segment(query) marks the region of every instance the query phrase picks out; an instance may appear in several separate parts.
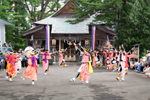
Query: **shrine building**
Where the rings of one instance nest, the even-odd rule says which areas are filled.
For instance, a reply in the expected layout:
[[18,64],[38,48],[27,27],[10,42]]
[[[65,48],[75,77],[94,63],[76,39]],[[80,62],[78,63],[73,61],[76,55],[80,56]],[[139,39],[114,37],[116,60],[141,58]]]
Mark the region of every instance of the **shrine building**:
[[62,7],[56,12],[52,15],[46,18],[39,21],[33,23],[34,25],[28,30],[22,33],[22,35],[26,37],[26,46],[32,46],[35,48],[45,48],[49,50],[50,51],[63,49],[68,48],[67,52],[69,53],[65,54],[65,60],[68,61],[76,61],[78,57],[77,56],[79,55],[75,54],[74,46],[71,44],[74,42],[80,42],[82,46],[86,47],[87,48],[92,48],[92,47],[93,43],[93,35],[95,32],[94,40],[95,38],[95,47],[93,47],[94,50],[97,47],[102,47],[106,44],[107,38],[108,36],[111,44],[114,40],[116,35],[116,32],[115,32],[106,26],[104,22],[98,22],[97,21],[96,26],[92,27],[94,26],[88,25],[95,19],[91,16],[87,17],[86,20],[76,24],[72,24],[65,22],[68,20],[73,20],[77,19],[72,17],[71,16],[77,13],[73,12],[74,8],[79,6],[74,2],[66,2],[63,7]]

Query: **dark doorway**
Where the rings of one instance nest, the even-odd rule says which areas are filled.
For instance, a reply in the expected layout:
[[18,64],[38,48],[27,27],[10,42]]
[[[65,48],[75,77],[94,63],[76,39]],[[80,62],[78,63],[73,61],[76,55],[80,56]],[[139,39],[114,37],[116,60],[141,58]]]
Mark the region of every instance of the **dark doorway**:
[[41,43],[41,48],[44,48],[45,50],[46,44],[46,40],[42,40]]
[[64,49],[68,48],[69,46],[66,40],[64,43]]

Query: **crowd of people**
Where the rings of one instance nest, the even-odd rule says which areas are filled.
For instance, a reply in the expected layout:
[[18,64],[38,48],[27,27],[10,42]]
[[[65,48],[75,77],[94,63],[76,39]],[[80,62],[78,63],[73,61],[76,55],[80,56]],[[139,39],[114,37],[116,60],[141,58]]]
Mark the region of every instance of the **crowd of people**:
[[[106,66],[106,69],[119,72],[116,78],[119,81],[124,81],[125,76],[127,73],[129,68],[131,69],[135,69],[134,71],[139,73],[146,74],[149,79],[150,77],[150,50],[147,50],[147,52],[146,56],[139,60],[141,61],[139,63],[138,61],[132,53],[133,53],[134,49],[134,46],[133,49],[132,47],[130,51],[126,52],[124,47],[122,44],[119,48],[119,51],[118,51],[114,48],[111,45],[110,47],[105,49],[105,50],[101,48],[96,50],[88,49],[87,51],[92,58],[92,65],[95,69],[98,66]],[[78,46],[78,48],[76,44],[74,45],[76,46],[75,48],[78,52],[79,50],[79,61],[82,62],[83,58],[82,60],[83,55],[80,52],[82,49],[79,42]],[[73,81],[77,78],[78,74],[77,75],[75,78],[72,78],[69,80]],[[79,71],[78,72],[79,74]]]
[[[81,64],[74,78],[70,78],[71,81],[75,81],[78,77],[83,83],[89,83],[90,78],[89,73],[93,73],[93,67],[95,68],[99,66],[106,66],[106,69],[118,72],[116,75],[116,79],[119,81],[123,81],[125,80],[125,76],[128,72],[128,68],[134,68],[136,72],[138,72],[145,73],[150,79],[150,50],[148,50],[146,56],[141,59],[139,63],[132,54],[133,50],[134,52],[134,48],[133,48],[128,52],[126,52],[124,47],[122,44],[119,48],[119,52],[114,48],[111,46],[108,48],[104,50],[102,48],[97,50],[87,49],[83,47],[82,47],[80,43],[77,44],[73,43],[75,48],[76,52],[79,52],[79,60]],[[64,58],[64,54],[67,50],[67,48],[65,49],[51,53],[50,54],[48,50],[46,50],[42,52],[41,53],[42,49],[33,50],[35,49],[31,47],[26,47],[26,49],[24,50],[20,49],[18,52],[10,50],[9,49],[7,53],[3,54],[0,54],[4,56],[4,61],[0,55],[0,69],[1,71],[1,66],[4,62],[4,69],[6,72],[6,76],[4,77],[10,80],[8,81],[12,81],[13,78],[17,76],[17,75],[23,66],[24,69],[24,67],[26,68],[24,73],[23,73],[21,78],[23,79],[27,78],[32,80],[32,84],[34,85],[34,82],[37,81],[37,67],[38,67],[40,63],[39,58],[40,60],[40,55],[43,55],[42,60],[44,72],[45,76],[49,70],[49,60],[52,59],[51,55],[55,54],[59,54],[59,65],[60,67],[67,66],[65,61]]]
[[[37,71],[37,67],[38,67],[40,63],[39,59],[40,55],[39,57],[40,54],[43,55],[42,60],[44,61],[42,61],[45,74],[47,73],[49,69],[49,65],[48,60],[51,59],[51,54],[53,53],[48,53],[48,52],[46,49],[44,52],[38,51],[40,50],[35,50],[31,47],[27,47],[24,51],[21,48],[17,53],[16,51],[8,50],[8,52],[4,54],[1,53],[0,60],[0,69],[1,71],[1,66],[3,62],[4,64],[4,71],[6,71],[6,75],[5,78],[8,79],[10,80],[8,81],[12,81],[13,78],[17,76],[17,75],[21,69],[22,68],[26,68],[24,73],[23,74],[21,78],[24,80],[26,78],[28,78],[32,80],[32,84],[34,85],[34,81],[37,81],[37,74],[36,76]],[[4,60],[3,61],[1,56],[3,56]]]
[[139,59],[131,59],[130,62],[130,67],[132,70],[133,68],[135,72],[143,74],[146,74],[149,79],[150,77],[150,50],[147,50],[147,52],[145,56],[140,59],[140,61],[137,60]]
[[[91,62],[88,64],[89,66],[89,70],[90,68],[90,63],[91,63],[94,68],[96,68],[96,66],[106,66],[106,70],[107,69],[115,71],[118,71],[118,74],[116,78],[119,81],[124,81],[125,75],[126,73],[127,75],[128,67],[129,67],[128,62],[128,58],[134,58],[134,55],[131,55],[130,52],[125,52],[124,45],[120,46],[119,51],[118,51],[114,48],[111,46],[108,48],[104,50],[100,49],[94,50],[94,51],[90,49],[87,49],[89,50],[83,48],[80,44],[79,42],[78,46],[78,48],[76,44],[75,43],[75,48],[76,50],[81,52],[79,57],[81,57],[79,58],[80,60],[83,56],[82,61],[81,61],[84,65],[86,60],[87,62],[87,60],[84,59],[87,57],[84,57],[85,55],[86,54],[81,53],[86,50],[89,53],[87,54],[86,55],[92,56],[90,57],[93,58]],[[74,78],[69,79],[72,81],[76,81],[74,80],[80,75],[76,74],[78,75]],[[82,66],[79,67],[81,68],[79,68],[77,73],[81,73]],[[88,83],[88,81],[84,82],[87,83]],[[88,59],[88,56],[87,58]],[[90,70],[89,71],[90,73]]]
[[[22,68],[20,67],[25,68],[27,67],[27,59],[26,55],[23,54],[22,49],[20,49],[17,53],[15,50],[14,54],[19,55],[23,55],[19,57],[18,56],[19,65],[20,70]],[[13,50],[9,50],[6,52],[6,54],[4,54],[1,52],[0,53],[0,65],[4,64],[2,65],[4,65],[3,70],[6,71],[7,69],[7,63],[8,57],[6,57],[6,55],[7,54],[11,54],[9,53]],[[2,70],[2,66],[0,66],[0,70]],[[19,68],[17,72],[19,73]]]
[[9,41],[8,45],[6,42],[1,46],[4,47],[12,47],[11,41]]
[[25,80],[25,78],[31,79],[32,81],[33,86],[34,84],[34,82],[37,81],[37,75],[36,75],[38,71],[37,72],[37,67],[39,67],[40,61],[39,62],[40,58],[40,55],[42,55],[42,62],[45,76],[46,75],[48,71],[49,73],[49,60],[52,59],[51,55],[55,54],[59,54],[59,64],[61,67],[66,66],[65,62],[63,58],[63,56],[64,52],[68,49],[61,49],[61,51],[57,51],[52,53],[49,53],[48,50],[38,49],[34,50],[34,48],[33,48],[29,46],[30,47],[26,47],[25,50],[20,49],[18,52],[10,50],[6,51],[8,52],[4,54],[1,52],[0,57],[0,70],[2,69],[1,66],[3,63],[4,65],[4,71],[6,71],[6,75],[5,78],[8,79],[10,80],[8,81],[12,81],[13,78],[15,78],[22,68],[26,68],[24,73],[23,74],[21,78],[24,80]]

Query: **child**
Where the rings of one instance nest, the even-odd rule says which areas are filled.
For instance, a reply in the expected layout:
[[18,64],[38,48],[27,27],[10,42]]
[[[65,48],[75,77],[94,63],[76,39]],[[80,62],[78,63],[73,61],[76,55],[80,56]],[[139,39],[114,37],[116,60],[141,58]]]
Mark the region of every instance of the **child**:
[[68,49],[66,48],[65,50],[63,49],[62,48],[60,52],[59,50],[59,63],[60,67],[65,66],[67,66],[64,59],[63,60],[63,56],[64,52]]
[[109,69],[111,63],[110,60],[111,53],[107,50],[105,51],[107,52],[103,52],[103,54],[105,57],[105,66],[107,66],[106,70],[107,69]]
[[113,71],[115,71],[119,68],[117,66],[117,62],[114,56],[112,62]]

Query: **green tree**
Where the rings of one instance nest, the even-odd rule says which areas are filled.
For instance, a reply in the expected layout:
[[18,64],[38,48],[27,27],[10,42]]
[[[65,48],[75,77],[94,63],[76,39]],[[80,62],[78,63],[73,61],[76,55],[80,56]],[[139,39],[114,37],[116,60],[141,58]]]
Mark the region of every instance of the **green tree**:
[[12,43],[13,49],[24,48],[25,46],[25,37],[24,37],[20,34],[22,31],[26,31],[25,30],[30,28],[30,27],[26,20],[25,19],[27,15],[27,14],[23,8],[19,3],[14,5],[16,6],[14,7],[12,7],[12,4],[16,2],[9,0],[3,0],[3,1],[0,5],[0,18],[7,20],[10,22],[11,22],[16,25],[14,26],[16,27],[12,26],[6,26],[6,42],[8,43],[10,40]]
[[[41,20],[45,18],[46,17],[47,17],[51,15],[58,10],[61,6],[62,5],[58,2],[63,0],[19,0],[20,1],[22,2],[22,5],[24,5],[24,8],[28,14],[29,22],[33,22]],[[19,1],[17,0],[15,0],[17,1]]]
[[77,19],[73,21],[69,20],[68,22],[73,23],[71,24],[75,24],[86,19],[88,16],[92,16],[96,19],[92,22],[97,21],[102,21],[107,22],[107,25],[111,26],[116,25],[116,19],[117,21],[116,16],[120,15],[118,13],[117,11],[116,13],[116,9],[117,9],[121,8],[122,0],[71,0],[69,1],[74,1],[78,3],[76,4],[80,5],[76,8],[73,9],[75,9],[74,11],[78,14],[76,14],[71,17],[76,17]]
[[76,17],[76,20],[70,20],[66,21],[72,24],[75,24],[84,20],[89,16],[94,16],[95,20],[92,22],[97,21],[102,21],[106,22],[106,25],[111,27],[112,28],[116,29],[117,34],[117,38],[115,42],[115,46],[117,47],[122,44],[124,44],[126,49],[126,51],[130,50],[133,44],[141,44],[140,49],[140,55],[141,57],[144,51],[144,50],[149,49],[150,44],[149,40],[150,36],[150,30],[149,26],[150,22],[149,18],[150,14],[150,1],[148,0],[71,0],[76,2],[80,6],[74,10],[77,14],[76,14],[71,17]]
[[[61,6],[59,2],[60,0],[0,0],[2,3],[0,5],[0,18],[2,18],[11,22],[16,25],[14,26],[16,27],[12,26],[6,26],[6,40],[7,42],[11,41],[13,46],[13,49],[24,48],[26,45],[25,37],[22,36],[21,33],[22,32],[27,30],[31,28],[30,27],[29,22],[34,22],[42,19],[48,16],[49,16],[58,10]],[[12,6],[13,3],[16,6]],[[26,20],[27,19],[29,20]]]
[[[149,41],[150,37],[150,28],[149,30],[150,23],[149,19],[150,13],[150,1],[146,0],[134,0],[129,2],[122,6],[125,7],[123,10],[126,11],[126,15],[122,15],[125,16],[120,18],[122,18],[119,23],[121,23],[118,26],[118,39],[116,40],[116,44],[121,43],[121,42],[125,44],[128,51],[134,43],[135,44],[140,44],[140,56],[144,56],[144,53],[146,49],[149,49],[150,43]],[[124,23],[124,25],[122,21],[126,22]]]

